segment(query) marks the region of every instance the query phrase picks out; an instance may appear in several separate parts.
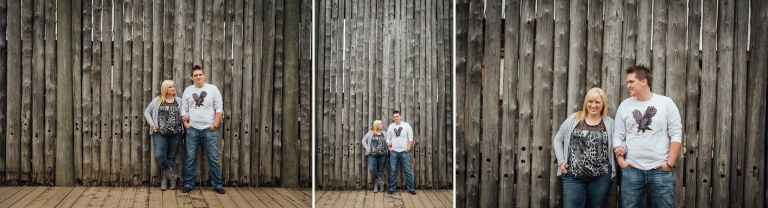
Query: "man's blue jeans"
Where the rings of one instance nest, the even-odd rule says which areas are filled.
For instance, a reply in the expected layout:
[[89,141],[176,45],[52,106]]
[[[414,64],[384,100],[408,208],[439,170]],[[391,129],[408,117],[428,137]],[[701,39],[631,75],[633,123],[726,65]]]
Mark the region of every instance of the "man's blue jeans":
[[674,177],[672,171],[665,171],[660,169],[642,170],[631,167],[622,169],[621,188],[621,199],[622,207],[629,208],[638,208],[642,206],[646,188],[649,191],[652,207],[657,208],[672,208],[674,205]]
[[602,207],[603,201],[604,200],[611,182],[611,174],[607,174],[602,176],[586,179],[578,179],[567,173],[562,175],[563,195],[564,207],[568,208],[571,207]]
[[218,154],[219,146],[219,135],[215,130],[209,129],[203,129],[203,130],[192,128],[188,128],[186,131],[186,147],[187,155],[184,168],[184,188],[194,188],[196,174],[195,176],[196,161],[200,148],[201,143],[202,143],[207,159],[209,167],[210,184],[215,188],[221,188],[222,186],[221,167]]
[[413,170],[411,161],[412,157],[410,153],[406,151],[400,152],[390,151],[390,165],[389,186],[389,190],[393,192],[397,190],[397,186],[396,175],[397,177],[398,166],[402,166],[404,174],[406,181],[406,188],[410,191],[414,191],[415,189],[414,181],[413,176]]
[[378,179],[382,177],[384,172],[384,167],[386,160],[387,155],[380,155],[376,156],[372,155],[368,155],[367,158],[368,164],[368,168],[374,180],[374,183],[376,183]]
[[155,160],[158,166],[161,171],[166,170],[174,164],[176,158],[176,154],[180,140],[182,135],[181,133],[173,135],[164,135],[157,133],[152,134],[152,141],[154,145]]

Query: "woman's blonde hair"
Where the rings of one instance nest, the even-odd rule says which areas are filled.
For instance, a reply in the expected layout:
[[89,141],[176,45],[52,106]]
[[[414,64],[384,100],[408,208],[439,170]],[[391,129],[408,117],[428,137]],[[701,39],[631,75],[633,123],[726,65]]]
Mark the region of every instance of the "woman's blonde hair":
[[173,80],[164,80],[161,84],[161,85],[158,97],[159,99],[163,99],[166,97],[167,93],[167,89],[175,85]]
[[591,89],[587,92],[583,102],[583,106],[581,111],[577,112],[577,118],[580,120],[584,120],[587,115],[589,102],[597,99],[600,98],[603,104],[603,107],[601,111],[601,116],[606,116],[608,110],[607,99],[605,94],[603,90],[599,88],[596,87]]
[[[379,124],[383,123],[382,122],[381,120],[375,120],[375,122],[374,120],[370,129],[371,131],[375,131]],[[384,130],[382,129],[381,129],[382,131]]]

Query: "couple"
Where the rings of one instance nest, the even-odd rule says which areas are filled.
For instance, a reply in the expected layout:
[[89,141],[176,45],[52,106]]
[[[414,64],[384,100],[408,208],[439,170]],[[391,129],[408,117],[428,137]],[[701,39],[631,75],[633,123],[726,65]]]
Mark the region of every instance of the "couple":
[[416,195],[413,179],[412,157],[411,153],[414,142],[413,137],[413,130],[409,124],[401,121],[401,116],[399,111],[394,111],[392,114],[393,123],[389,125],[386,131],[384,131],[382,121],[378,119],[374,121],[369,132],[363,137],[362,142],[368,162],[368,168],[374,180],[374,192],[384,191],[384,183],[382,180],[385,162],[388,155],[390,160],[389,189],[389,194],[393,194],[397,188],[397,183],[396,178],[399,166],[401,166],[406,180],[406,187],[411,195]]
[[219,143],[217,130],[222,117],[223,105],[221,93],[215,85],[205,83],[205,76],[202,67],[195,65],[192,70],[192,79],[195,84],[185,88],[182,98],[176,97],[175,83],[171,80],[164,80],[161,85],[159,95],[151,101],[145,110],[144,116],[150,128],[150,133],[154,147],[155,158],[160,170],[161,182],[161,190],[166,190],[170,180],[170,189],[176,189],[177,171],[173,169],[177,147],[184,132],[186,136],[186,160],[184,165],[183,192],[188,193],[194,188],[196,160],[202,142],[208,161],[212,186],[214,191],[220,194],[224,194],[221,175],[221,168],[218,156]]
[[614,165],[614,156],[621,169],[621,207],[641,207],[646,189],[649,193],[653,207],[673,207],[674,195],[674,177],[672,173],[681,147],[682,131],[681,118],[678,110],[672,99],[651,92],[651,70],[643,66],[634,66],[627,69],[627,89],[631,97],[623,101],[618,108],[615,121],[607,116],[606,96],[600,88],[593,88],[586,93],[582,110],[568,117],[561,126],[553,140],[553,144],[559,168],[558,175],[562,178],[564,207],[601,207],[612,178],[616,173]]

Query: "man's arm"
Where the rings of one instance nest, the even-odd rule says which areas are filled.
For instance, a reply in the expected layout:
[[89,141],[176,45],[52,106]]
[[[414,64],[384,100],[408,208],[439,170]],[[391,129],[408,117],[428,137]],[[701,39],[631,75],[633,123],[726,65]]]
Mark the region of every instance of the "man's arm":
[[413,131],[411,126],[409,125],[407,125],[407,135],[406,135],[408,139],[407,149],[405,149],[409,152],[411,152],[414,142],[413,135]]
[[681,145],[683,133],[683,128],[679,111],[677,107],[674,102],[670,101],[668,105],[671,110],[667,111],[669,120],[668,123],[668,132],[671,139],[670,141],[668,161],[668,166],[675,167],[677,157],[681,148]]
[[214,129],[218,129],[222,117],[223,111],[223,101],[221,92],[216,87],[216,94],[214,97],[214,102],[215,116],[213,125]]

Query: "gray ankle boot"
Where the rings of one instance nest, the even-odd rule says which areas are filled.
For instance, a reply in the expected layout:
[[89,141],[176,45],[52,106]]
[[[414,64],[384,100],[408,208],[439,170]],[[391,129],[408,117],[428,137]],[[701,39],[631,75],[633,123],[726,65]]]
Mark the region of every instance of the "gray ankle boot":
[[168,178],[170,181],[170,187],[168,187],[172,190],[175,190],[176,188],[178,176],[176,172],[173,167],[170,167],[168,170]]
[[166,170],[161,170],[160,175],[161,179],[160,182],[160,189],[163,191],[167,190],[168,175],[168,171]]
[[376,193],[378,193],[380,190],[378,182],[378,180],[375,180],[374,183],[374,188],[373,192]]

